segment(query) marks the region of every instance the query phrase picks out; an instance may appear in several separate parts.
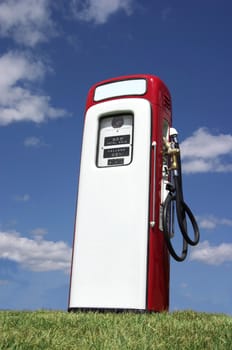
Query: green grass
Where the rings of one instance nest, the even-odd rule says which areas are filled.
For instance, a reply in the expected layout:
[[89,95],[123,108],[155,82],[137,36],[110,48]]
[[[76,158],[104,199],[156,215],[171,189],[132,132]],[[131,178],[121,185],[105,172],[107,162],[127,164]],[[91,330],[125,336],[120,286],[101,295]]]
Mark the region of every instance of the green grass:
[[119,314],[107,313],[74,313],[47,311],[26,312],[8,311],[0,311],[0,349],[47,349],[51,350],[56,349],[83,349],[116,350],[131,349],[135,350],[166,349],[174,350],[195,349],[224,349],[232,350],[232,318],[225,315],[198,313],[190,311],[169,313],[149,314],[145,314],[123,313]]

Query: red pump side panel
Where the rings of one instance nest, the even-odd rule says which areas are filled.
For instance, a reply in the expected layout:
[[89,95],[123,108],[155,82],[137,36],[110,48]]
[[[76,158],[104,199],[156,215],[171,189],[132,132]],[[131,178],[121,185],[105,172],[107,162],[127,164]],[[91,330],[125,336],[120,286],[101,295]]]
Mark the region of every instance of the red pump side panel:
[[[150,80],[150,93],[149,100],[152,101],[152,142],[156,141],[156,155],[154,155],[154,148],[152,148],[151,157],[151,167],[150,200],[150,221],[152,221],[153,215],[153,207],[155,204],[155,226],[149,229],[148,275],[147,298],[147,309],[151,311],[161,311],[168,310],[169,306],[169,280],[170,270],[169,253],[165,242],[163,233],[159,228],[159,215],[161,199],[161,186],[162,172],[163,126],[164,118],[168,123],[171,128],[171,98],[168,90],[164,84],[159,79],[151,77]],[[155,189],[155,203],[153,203],[153,195]],[[157,162],[154,168],[154,159]],[[166,104],[168,100],[170,104]],[[154,175],[154,169],[156,173]]]

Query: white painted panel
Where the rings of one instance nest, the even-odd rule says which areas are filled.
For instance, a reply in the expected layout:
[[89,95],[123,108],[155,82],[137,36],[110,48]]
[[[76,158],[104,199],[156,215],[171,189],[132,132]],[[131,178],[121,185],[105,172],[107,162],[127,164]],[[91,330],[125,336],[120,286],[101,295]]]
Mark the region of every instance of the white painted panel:
[[[73,262],[70,299],[70,308],[80,307],[87,308],[116,308],[145,309],[146,305],[147,253],[148,235],[149,185],[150,154],[151,112],[149,101],[142,99],[122,99],[102,103],[92,107],[87,111],[84,130],[82,152],[80,175]],[[122,166],[101,168],[96,166],[96,161],[99,117],[110,112],[131,112],[134,116],[134,130],[133,159],[130,165]]]
[[95,90],[94,96],[94,100],[96,101],[100,101],[109,98],[126,95],[126,96],[131,95],[143,95],[146,91],[146,80],[144,79],[130,79],[128,80],[118,81],[98,86]]

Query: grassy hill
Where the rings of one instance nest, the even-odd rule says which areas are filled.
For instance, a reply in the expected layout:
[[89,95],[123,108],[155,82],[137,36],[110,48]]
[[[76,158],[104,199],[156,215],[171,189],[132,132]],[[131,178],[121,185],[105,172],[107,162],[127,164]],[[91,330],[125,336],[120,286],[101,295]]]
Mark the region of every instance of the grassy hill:
[[61,350],[65,349],[94,350],[119,350],[127,349],[140,350],[163,349],[168,350],[201,349],[232,349],[232,318],[226,315],[199,313],[190,311],[169,313],[151,314],[145,314],[123,313],[119,314],[107,313],[74,313],[47,311],[26,312],[6,311],[0,311],[0,349],[24,349],[32,350],[37,349],[50,350],[57,349]]

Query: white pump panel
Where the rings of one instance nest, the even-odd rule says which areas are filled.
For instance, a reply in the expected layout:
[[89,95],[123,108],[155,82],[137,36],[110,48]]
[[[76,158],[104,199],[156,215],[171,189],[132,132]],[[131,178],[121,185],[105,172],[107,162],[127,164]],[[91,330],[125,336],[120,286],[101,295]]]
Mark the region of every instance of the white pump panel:
[[[78,199],[72,269],[72,286],[70,296],[70,308],[101,308],[103,304],[105,308],[146,309],[146,301],[147,261],[149,197],[151,133],[151,105],[146,99],[124,98],[100,103],[89,108],[86,115],[83,139]],[[123,117],[123,124],[117,123],[113,126],[113,118],[118,116]],[[104,150],[118,148],[116,152]],[[129,151],[124,149],[129,147]]]

